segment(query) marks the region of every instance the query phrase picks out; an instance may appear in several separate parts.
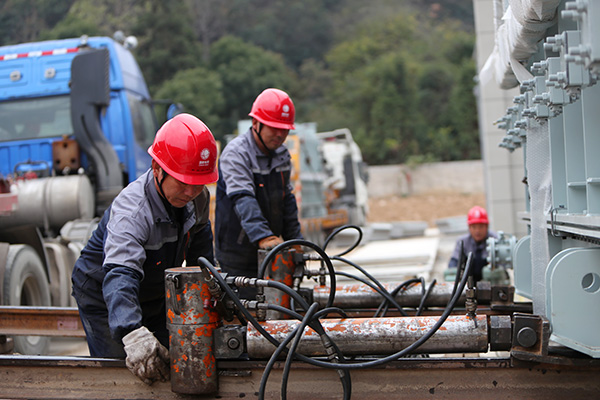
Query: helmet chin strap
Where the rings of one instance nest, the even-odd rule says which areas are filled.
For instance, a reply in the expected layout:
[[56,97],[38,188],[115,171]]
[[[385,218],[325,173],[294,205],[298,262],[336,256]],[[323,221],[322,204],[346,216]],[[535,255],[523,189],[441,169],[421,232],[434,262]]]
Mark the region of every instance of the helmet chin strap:
[[269,158],[268,165],[269,169],[271,166],[271,162],[274,155],[274,151],[270,150],[266,145],[261,135],[261,133],[263,125],[261,122],[258,122],[259,127],[258,131],[252,127],[253,131],[257,134],[261,143],[268,153]]
[[166,178],[167,174],[161,167],[162,175],[160,182],[156,176],[154,177],[155,181],[156,184],[159,189],[159,193],[165,205],[168,214],[171,216],[175,215],[175,208],[168,200],[165,193],[164,194],[163,183]]

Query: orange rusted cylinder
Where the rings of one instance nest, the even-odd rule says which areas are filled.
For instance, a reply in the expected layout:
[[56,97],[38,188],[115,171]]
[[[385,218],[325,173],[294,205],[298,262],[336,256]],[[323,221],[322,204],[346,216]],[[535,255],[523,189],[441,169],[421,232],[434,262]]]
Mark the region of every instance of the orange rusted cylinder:
[[[283,283],[291,288],[293,281],[293,274],[295,270],[295,265],[293,255],[296,251],[295,249],[290,249],[279,252],[275,257],[271,264],[265,269],[265,279],[273,280]],[[277,289],[268,287],[264,289],[265,299],[267,303],[279,305],[290,309],[291,302],[289,295]],[[281,313],[277,311],[267,310],[267,319],[282,319],[289,317],[285,314]],[[258,262],[260,266],[268,253],[264,250],[258,250]]]
[[[387,355],[395,353],[407,347],[425,335],[439,319],[439,317],[423,317],[356,318],[321,320],[322,326],[344,355]],[[438,330],[414,352],[419,353],[479,353],[486,352],[488,348],[488,326],[486,316],[482,315],[474,318],[464,316],[449,316]],[[251,358],[267,358],[274,352],[275,346],[261,335],[250,323],[246,333],[247,351]],[[299,353],[309,356],[326,355],[319,335],[311,328],[307,328],[304,332],[298,348]],[[300,322],[295,320],[278,320],[261,322],[262,327],[280,342],[284,340]]]
[[185,394],[209,394],[218,391],[218,376],[214,351],[213,331],[220,326],[221,320],[219,314],[210,307],[211,296],[200,267],[169,268],[165,273],[167,325],[169,333],[171,368],[171,388],[173,392]]

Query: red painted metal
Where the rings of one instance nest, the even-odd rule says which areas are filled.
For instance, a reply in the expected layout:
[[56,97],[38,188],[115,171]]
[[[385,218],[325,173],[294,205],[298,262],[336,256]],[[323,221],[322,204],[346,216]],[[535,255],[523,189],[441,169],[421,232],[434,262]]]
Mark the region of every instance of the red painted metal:
[[213,331],[221,324],[220,316],[212,307],[211,296],[200,267],[171,268],[165,271],[167,315],[167,324],[170,336],[171,380],[172,390],[177,393],[190,394],[209,394],[218,391],[218,376],[214,351]]

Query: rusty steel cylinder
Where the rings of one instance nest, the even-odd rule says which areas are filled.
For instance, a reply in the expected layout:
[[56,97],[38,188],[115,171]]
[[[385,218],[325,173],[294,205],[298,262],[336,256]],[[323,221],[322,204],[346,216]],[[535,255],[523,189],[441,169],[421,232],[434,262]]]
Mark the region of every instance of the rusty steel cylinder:
[[[367,285],[363,284],[350,284],[336,286],[336,293],[333,306],[344,308],[371,308],[378,307],[384,299],[379,293]],[[454,283],[438,282],[433,288],[426,300],[424,305],[428,307],[445,307],[451,299]],[[414,284],[399,291],[395,297],[396,302],[403,307],[419,307],[423,293],[423,289],[421,284]],[[316,285],[313,290],[313,298],[321,307],[325,307],[329,298],[330,288]],[[383,285],[390,294],[399,284],[386,283]],[[464,304],[465,298],[464,293],[459,300],[459,304]]]
[[[280,252],[276,255],[270,265],[266,268],[264,278],[280,282],[291,288],[293,281],[293,275],[295,268],[295,264],[293,258],[293,254],[297,251],[294,249],[288,249]],[[265,299],[267,303],[279,305],[290,309],[291,302],[289,295],[275,288],[264,287]],[[283,319],[289,317],[285,314],[272,310],[267,310],[267,319]],[[258,250],[258,262],[260,266],[268,254],[266,250]]]
[[[321,320],[324,329],[344,355],[387,355],[395,353],[407,347],[425,335],[440,318],[436,317],[425,317],[365,318],[330,319]],[[466,316],[450,316],[436,332],[426,342],[416,349],[415,353],[469,353],[486,352],[488,348],[488,326],[486,316],[482,315],[473,319]],[[275,346],[262,336],[250,323],[247,329],[247,352],[251,358],[267,358],[274,352]],[[319,335],[311,328],[307,328],[304,332],[297,351],[308,356],[326,355]],[[301,322],[294,320],[276,320],[261,322],[262,327],[280,342]]]
[[210,307],[211,296],[200,267],[167,268],[165,276],[167,326],[169,334],[171,369],[171,387],[173,392],[184,394],[208,394],[216,392],[218,388],[218,376],[214,351],[213,331],[221,325],[220,315]]

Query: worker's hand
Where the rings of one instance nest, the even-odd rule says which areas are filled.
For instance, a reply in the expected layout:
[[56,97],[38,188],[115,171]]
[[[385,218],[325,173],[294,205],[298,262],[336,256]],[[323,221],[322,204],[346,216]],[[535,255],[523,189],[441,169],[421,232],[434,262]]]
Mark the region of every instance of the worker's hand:
[[165,381],[169,379],[170,375],[170,360],[168,351],[146,327],[141,327],[124,336],[122,340],[126,354],[126,365],[130,371],[144,382],[149,385],[158,380]]
[[283,243],[283,241],[280,237],[276,236],[269,236],[259,240],[258,244],[260,249],[269,250],[273,248],[281,243]]

